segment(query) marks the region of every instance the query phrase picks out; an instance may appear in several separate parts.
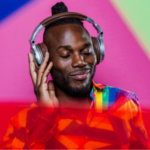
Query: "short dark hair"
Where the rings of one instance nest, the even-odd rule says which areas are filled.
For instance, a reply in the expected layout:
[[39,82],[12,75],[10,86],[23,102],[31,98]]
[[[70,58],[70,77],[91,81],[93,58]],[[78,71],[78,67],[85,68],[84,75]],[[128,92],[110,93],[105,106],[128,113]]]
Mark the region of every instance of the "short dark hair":
[[[51,28],[55,26],[67,24],[74,24],[81,25],[83,28],[83,21],[82,23],[79,19],[75,18],[63,18],[65,19],[61,19],[54,22],[47,26],[46,27],[44,32],[44,36],[43,37],[45,36],[47,31]],[[57,3],[53,6],[51,10],[52,10],[52,15],[57,14],[63,12],[68,12],[68,8],[66,6],[63,2],[58,2],[60,3]]]

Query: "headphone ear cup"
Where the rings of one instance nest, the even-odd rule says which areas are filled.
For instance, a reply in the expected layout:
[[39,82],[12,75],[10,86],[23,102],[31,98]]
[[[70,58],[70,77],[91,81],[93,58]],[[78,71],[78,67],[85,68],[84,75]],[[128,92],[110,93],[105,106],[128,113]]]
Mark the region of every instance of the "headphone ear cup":
[[47,50],[48,52],[47,45],[46,47],[45,43],[41,42],[43,43],[39,43],[36,45],[35,46],[34,50],[32,50],[32,52],[33,54],[36,67],[39,68],[43,61],[44,61],[45,53]]
[[44,42],[40,43],[39,43],[35,46],[37,46],[42,55],[44,61],[45,54],[48,50],[48,49]]
[[97,59],[97,66],[100,62],[100,45],[96,37],[91,37],[92,39],[92,41],[94,49]]

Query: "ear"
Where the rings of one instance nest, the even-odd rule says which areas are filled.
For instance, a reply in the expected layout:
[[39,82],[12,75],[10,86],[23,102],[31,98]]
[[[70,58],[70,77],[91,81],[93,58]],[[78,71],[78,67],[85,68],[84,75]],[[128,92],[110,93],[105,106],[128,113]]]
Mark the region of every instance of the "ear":
[[93,45],[94,50],[97,58],[97,64],[101,63],[100,62],[100,46],[98,41],[96,37],[91,37]]

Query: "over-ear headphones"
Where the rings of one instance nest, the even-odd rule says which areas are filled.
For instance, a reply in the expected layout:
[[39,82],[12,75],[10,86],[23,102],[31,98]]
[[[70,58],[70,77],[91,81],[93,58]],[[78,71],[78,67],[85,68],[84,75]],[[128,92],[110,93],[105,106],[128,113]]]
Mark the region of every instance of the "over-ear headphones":
[[103,61],[104,57],[104,47],[103,36],[103,32],[101,30],[100,26],[94,22],[94,20],[82,14],[73,12],[65,12],[57,14],[56,14],[49,17],[44,20],[37,26],[32,35],[30,41],[29,39],[31,46],[31,51],[34,57],[34,59],[37,69],[41,65],[44,59],[45,53],[48,49],[46,45],[44,43],[40,43],[36,45],[35,44],[35,39],[37,35],[43,28],[56,21],[60,19],[67,18],[76,18],[82,21],[83,20],[85,20],[93,24],[93,25],[97,31],[98,35],[97,37],[92,37],[92,40],[95,53],[97,57],[97,64],[98,64]]

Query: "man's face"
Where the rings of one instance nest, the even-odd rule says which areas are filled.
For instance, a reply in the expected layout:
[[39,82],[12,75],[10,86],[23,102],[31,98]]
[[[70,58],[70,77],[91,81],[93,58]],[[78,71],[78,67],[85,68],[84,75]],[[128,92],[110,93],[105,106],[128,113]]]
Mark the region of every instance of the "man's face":
[[53,67],[51,71],[52,78],[55,85],[68,94],[75,97],[82,97],[88,94],[91,88],[91,82],[95,72],[96,61],[96,56],[93,48],[92,41],[90,36],[87,32],[82,26],[74,24],[66,24],[64,25],[59,25],[51,28],[46,34],[44,41],[46,44],[49,50],[50,54],[50,59],[53,63]]

